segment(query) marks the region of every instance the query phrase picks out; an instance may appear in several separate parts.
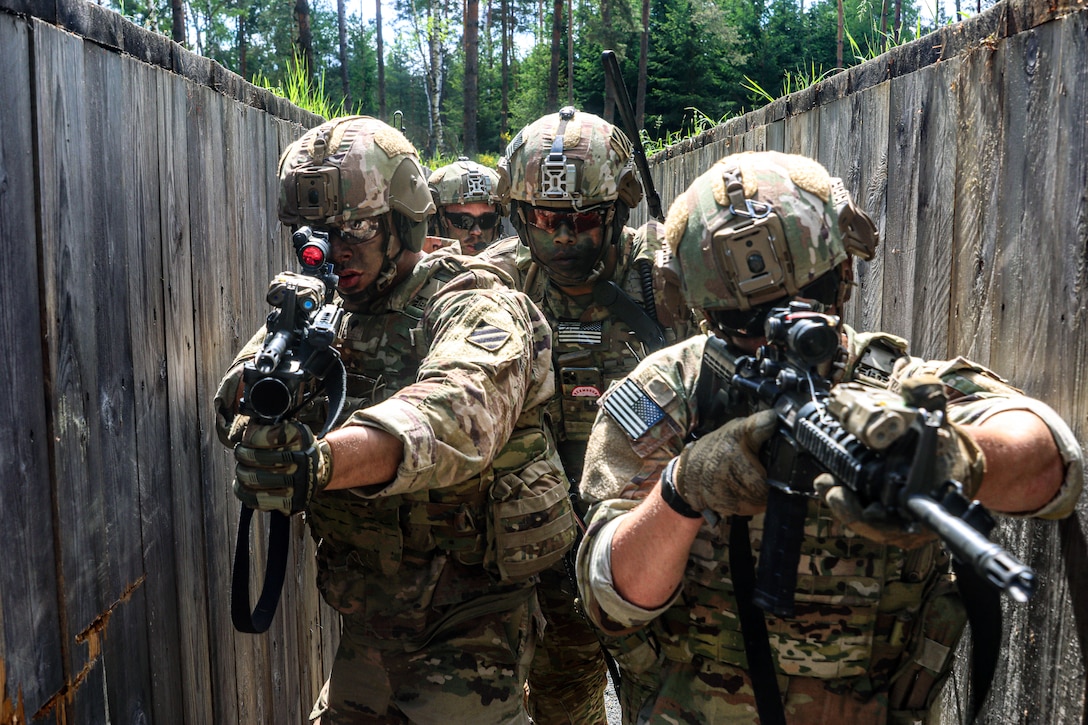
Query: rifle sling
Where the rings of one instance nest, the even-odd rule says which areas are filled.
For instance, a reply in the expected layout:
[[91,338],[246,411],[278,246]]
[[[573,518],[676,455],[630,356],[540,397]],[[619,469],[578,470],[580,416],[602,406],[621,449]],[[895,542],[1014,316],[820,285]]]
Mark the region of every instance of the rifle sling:
[[[286,570],[290,537],[290,518],[279,511],[270,512],[266,563],[264,581],[256,607],[251,610],[249,594],[250,562],[249,541],[253,509],[243,506],[240,511],[238,531],[232,576],[231,597],[231,613],[232,623],[236,630],[243,633],[258,634],[267,631],[271,624],[282,590]],[[324,437],[334,425],[342,410],[346,396],[346,371],[342,360],[337,356],[336,363],[323,382],[329,394],[328,414],[326,422],[318,437]]]
[[1000,593],[994,586],[969,565],[962,564],[953,557],[953,566],[957,579],[957,584],[970,626],[972,643],[971,664],[971,700],[965,723],[972,723],[977,719],[988,694],[999,659],[1002,630],[1002,617]]
[[755,587],[755,565],[750,543],[748,523],[750,517],[734,515],[729,518],[730,525],[729,542],[729,565],[734,587],[734,592],[751,682],[761,725],[785,725],[785,716],[763,611],[752,601]]
[[631,328],[639,339],[651,352],[664,348],[666,344],[666,339],[659,323],[648,315],[647,311],[611,280],[598,280],[593,287],[593,299],[595,303],[606,307]]

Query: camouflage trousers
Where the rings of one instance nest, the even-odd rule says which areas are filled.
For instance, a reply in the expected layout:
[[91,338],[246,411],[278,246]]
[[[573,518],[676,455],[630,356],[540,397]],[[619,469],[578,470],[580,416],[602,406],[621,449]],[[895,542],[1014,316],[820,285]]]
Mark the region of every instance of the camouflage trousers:
[[573,587],[561,564],[542,572],[537,592],[546,625],[542,638],[537,643],[530,670],[528,704],[535,725],[607,725],[603,691],[607,685],[607,670],[602,649],[595,633],[577,605]]
[[[623,677],[621,697],[624,725],[641,725],[651,723],[672,723],[728,725],[751,725],[759,722],[754,695],[748,674],[741,668],[697,656],[690,662],[679,662],[665,659],[652,688],[636,677]],[[849,722],[879,725],[898,721],[889,717],[886,698],[880,695],[861,701],[851,691],[833,692],[825,681],[812,678],[779,676],[779,687],[785,699],[784,710],[787,722],[817,725],[844,725]]]
[[310,715],[310,720],[325,725],[359,724],[482,725],[529,725],[524,702],[524,688],[536,637],[536,608],[535,598],[510,610],[482,616],[441,634],[418,651],[406,652],[401,648],[378,647],[360,634],[361,626],[357,617],[344,614],[341,639],[330,674]]

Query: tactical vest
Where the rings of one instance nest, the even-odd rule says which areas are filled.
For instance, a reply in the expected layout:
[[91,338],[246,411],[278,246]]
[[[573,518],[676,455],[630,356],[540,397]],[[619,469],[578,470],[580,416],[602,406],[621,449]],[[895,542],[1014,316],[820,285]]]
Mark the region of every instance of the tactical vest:
[[[952,653],[967,619],[948,571],[948,558],[937,543],[909,552],[887,547],[857,536],[849,536],[822,501],[811,500],[808,508],[796,593],[796,616],[789,618],[765,617],[775,666],[778,675],[820,679],[865,698],[879,691],[889,691],[890,710],[911,713],[925,709],[952,668]],[[735,600],[728,562],[729,522],[724,518],[712,536],[701,533],[685,575],[707,594],[700,606],[672,606],[651,625],[652,644],[668,659],[685,663],[697,656],[748,670],[748,665],[739,618],[733,608],[714,605]],[[859,340],[851,334],[853,352],[846,367],[847,378],[885,388],[895,359],[905,354],[896,337],[868,335]],[[723,397],[723,404],[699,422],[700,431],[712,430],[728,420],[755,412]],[[758,555],[763,534],[763,515],[750,521],[751,550]],[[709,373],[705,368],[700,376],[700,387]]]
[[[568,506],[565,481],[557,495],[552,489],[559,483],[555,450],[541,419],[537,426],[518,428],[484,474],[456,485],[379,498],[364,498],[348,491],[326,491],[313,496],[307,516],[317,546],[318,584],[326,602],[344,614],[363,614],[370,635],[378,639],[401,640],[434,635],[434,612],[478,597],[503,582],[521,590],[532,575],[561,557],[575,537],[572,514],[554,508],[552,499],[561,499]],[[347,412],[383,401],[414,382],[430,347],[421,320],[431,298],[464,268],[461,262],[449,260],[434,264],[426,281],[407,303],[377,314],[348,313],[344,318],[337,344],[347,369]],[[532,528],[517,516],[541,518],[552,527],[530,541],[497,542],[508,528]],[[524,489],[543,489],[540,497],[525,496]]]
[[[549,415],[556,433],[564,466],[572,482],[580,479],[587,443],[597,412],[598,399],[610,385],[629,374],[653,348],[622,317],[615,308],[596,303],[592,300],[575,300],[545,282],[542,274],[537,289],[529,294],[538,300],[553,329],[553,355],[556,378],[556,395],[549,406]],[[655,323],[652,283],[648,266],[645,270],[637,264],[641,249],[633,245],[633,234],[626,235],[612,280]],[[668,329],[664,331],[666,345],[676,341],[676,330]]]

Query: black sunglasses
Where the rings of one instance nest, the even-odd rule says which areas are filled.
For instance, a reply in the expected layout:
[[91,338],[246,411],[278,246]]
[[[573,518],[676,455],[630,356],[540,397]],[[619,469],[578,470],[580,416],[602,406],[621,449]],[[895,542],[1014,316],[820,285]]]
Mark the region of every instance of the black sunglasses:
[[491,212],[476,216],[466,213],[451,212],[443,211],[443,215],[449,223],[458,228],[464,230],[470,230],[475,226],[479,226],[481,230],[489,230],[495,227],[499,223],[501,216],[497,213]]

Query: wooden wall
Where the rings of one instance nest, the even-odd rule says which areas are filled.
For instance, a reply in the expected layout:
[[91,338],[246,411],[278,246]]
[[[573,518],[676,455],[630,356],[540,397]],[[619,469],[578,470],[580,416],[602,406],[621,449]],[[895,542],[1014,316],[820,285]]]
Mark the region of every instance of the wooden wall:
[[[272,631],[263,636],[237,635],[228,620],[229,578],[238,506],[229,489],[233,461],[214,436],[210,404],[216,382],[235,350],[265,315],[264,288],[273,273],[291,265],[287,240],[274,218],[275,164],[282,147],[318,120],[212,64],[83,0],[0,0],[0,356],[7,380],[0,414],[0,723],[301,723],[328,669],[337,639],[336,620],[315,594],[311,544],[301,524],[294,528],[289,580]],[[961,353],[994,367],[1055,407],[1088,444],[1088,17],[1083,1],[1006,3],[733,121],[654,158],[654,179],[666,205],[717,157],[743,149],[776,149],[812,154],[842,178],[879,223],[884,239],[875,261],[859,265],[860,286],[847,318],[858,327],[883,329],[912,338],[915,353],[936,358]],[[1060,523],[1005,521],[998,535],[1042,574],[1043,586],[1028,606],[1007,606],[1004,655],[983,720],[995,723],[1085,722],[1088,616],[1086,508],[1073,517]],[[961,667],[953,679],[937,722],[957,723],[968,686]]]
[[[880,329],[910,338],[913,353],[929,358],[968,357],[987,365],[1056,409],[1072,426],[1083,447],[1088,449],[1088,15],[1084,2],[1045,2],[1005,2],[981,15],[933,34],[654,155],[651,172],[665,209],[690,182],[723,155],[746,150],[776,150],[813,156],[844,181],[858,202],[876,219],[883,238],[875,261],[857,264],[860,285],[845,318],[859,329]],[[997,537],[1041,573],[1042,586],[1026,607],[1006,603],[1003,655],[982,721],[994,723],[1088,723],[1085,674],[1088,669],[1088,507],[1082,502],[1074,516],[1062,522],[1003,520]],[[934,722],[960,723],[967,690],[965,646],[960,646],[960,664]],[[636,225],[646,218],[645,204],[631,218]]]
[[338,637],[336,620],[315,594],[312,544],[300,520],[293,528],[288,582],[272,631],[260,636],[237,634],[229,618],[229,584],[239,505],[229,489],[234,462],[214,434],[210,403],[220,374],[267,313],[263,292],[273,273],[294,266],[289,241],[275,218],[276,166],[281,149],[317,119],[96,5],[72,1],[26,6],[6,0],[0,3],[0,350],[6,381],[0,419],[0,723],[303,723],[322,683]]

